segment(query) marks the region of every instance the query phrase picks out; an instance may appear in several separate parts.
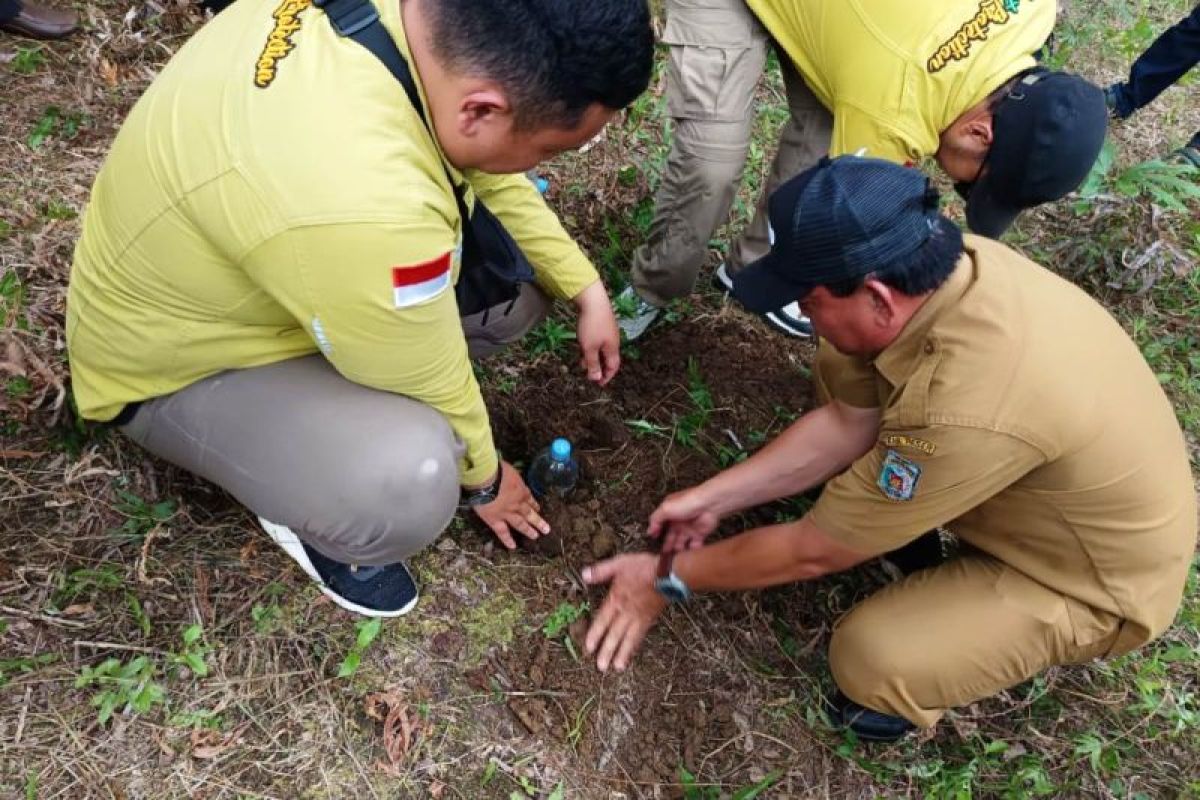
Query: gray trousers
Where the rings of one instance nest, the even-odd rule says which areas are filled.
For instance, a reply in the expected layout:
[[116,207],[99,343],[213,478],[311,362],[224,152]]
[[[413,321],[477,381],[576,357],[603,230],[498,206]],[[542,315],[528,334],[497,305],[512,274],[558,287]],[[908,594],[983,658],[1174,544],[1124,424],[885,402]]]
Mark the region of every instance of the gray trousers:
[[[401,561],[434,541],[455,516],[460,493],[458,463],[465,449],[443,416],[433,408],[411,398],[362,386],[343,378],[320,353],[264,366],[218,373],[169,395],[144,402],[122,431],[150,453],[221,486],[256,515],[287,527],[324,555],[347,564],[380,565]],[[535,287],[526,285],[507,315],[503,305],[462,320],[471,358],[487,356],[520,338],[548,314],[550,300]]]
[[[666,24],[662,40],[671,48],[666,95],[674,132],[667,162],[656,197],[655,214],[647,240],[634,253],[630,281],[640,296],[659,307],[690,292],[707,255],[709,240],[728,215],[741,179],[752,135],[755,90],[765,65],[770,38],[743,0],[666,0]],[[728,263],[731,274],[769,250],[765,205],[768,196],[778,185],[812,165],[828,151],[832,133],[833,116],[816,98],[786,56],[780,53],[789,111],[766,187],[762,190],[752,223],[731,248]]]

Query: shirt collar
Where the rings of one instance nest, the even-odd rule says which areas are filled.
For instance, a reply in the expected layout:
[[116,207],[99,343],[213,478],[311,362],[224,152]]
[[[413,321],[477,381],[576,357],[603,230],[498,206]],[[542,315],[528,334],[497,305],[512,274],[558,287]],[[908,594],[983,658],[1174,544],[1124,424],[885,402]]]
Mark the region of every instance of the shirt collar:
[[971,258],[965,251],[954,270],[941,287],[934,291],[909,320],[897,338],[874,359],[873,366],[894,388],[905,383],[912,374],[921,355],[933,355],[938,345],[935,337],[931,336],[931,329],[944,311],[956,305],[969,287],[973,271]]

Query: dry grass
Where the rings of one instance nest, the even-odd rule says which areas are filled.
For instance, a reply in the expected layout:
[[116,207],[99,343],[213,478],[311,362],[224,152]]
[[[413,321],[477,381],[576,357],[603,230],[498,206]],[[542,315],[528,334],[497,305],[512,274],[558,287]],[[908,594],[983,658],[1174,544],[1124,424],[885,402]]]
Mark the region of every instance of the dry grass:
[[[415,563],[427,594],[417,615],[386,626],[351,679],[335,675],[356,634],[352,619],[329,604],[254,530],[251,518],[221,491],[150,460],[116,435],[77,425],[70,409],[62,321],[71,252],[90,183],[125,113],[158,69],[201,20],[184,5],[103,3],[85,6],[86,35],[52,46],[0,38],[0,136],[6,161],[0,180],[0,638],[0,796],[48,798],[237,797],[546,797],[561,783],[568,797],[669,797],[681,794],[675,775],[631,776],[614,763],[582,758],[568,738],[529,735],[508,708],[529,693],[578,715],[583,733],[615,748],[629,732],[637,679],[581,671],[578,695],[530,692],[500,668],[505,654],[539,645],[540,607],[566,590],[561,568],[528,559],[498,559],[474,534],[457,528]],[[818,710],[820,664],[829,621],[883,578],[871,571],[800,589],[704,600],[669,618],[650,644],[657,658],[706,670],[717,690],[705,701],[735,705],[731,736],[694,754],[688,766],[708,787],[730,794],[775,769],[782,775],[769,796],[964,796],[1037,795],[1104,797],[1200,796],[1200,696],[1197,585],[1177,627],[1153,649],[1112,665],[1052,671],[1039,681],[954,715],[932,736],[888,748],[856,748],[823,727]],[[1200,232],[1195,213],[1167,213],[1146,200],[1111,193],[1082,209],[1067,201],[1025,216],[1011,240],[1045,263],[1074,276],[1113,308],[1144,345],[1178,343],[1147,352],[1156,369],[1177,375],[1169,384],[1194,447],[1200,430],[1200,365],[1188,359],[1200,304]],[[647,123],[613,128],[590,153],[561,157],[552,168],[554,202],[605,270],[618,273],[644,229],[647,198],[662,164],[660,82],[634,112]],[[1074,1],[1064,39],[1073,69],[1107,82],[1124,68],[1120,34],[1143,12],[1109,0]],[[1114,130],[1120,168],[1167,152],[1200,126],[1194,81]],[[114,656],[126,664],[145,655],[166,700],[143,713],[117,713],[108,725],[99,724],[91,690],[74,688],[83,670]],[[182,630],[198,623],[208,674],[201,678],[179,663]],[[766,114],[739,209],[749,207],[774,113]],[[1176,0],[1144,11],[1156,29],[1187,10]],[[730,315],[717,299],[701,292],[682,313]],[[610,699],[614,713],[588,715],[586,699]],[[778,77],[763,89],[764,106],[778,106]],[[40,124],[48,135],[35,147],[29,140]]]

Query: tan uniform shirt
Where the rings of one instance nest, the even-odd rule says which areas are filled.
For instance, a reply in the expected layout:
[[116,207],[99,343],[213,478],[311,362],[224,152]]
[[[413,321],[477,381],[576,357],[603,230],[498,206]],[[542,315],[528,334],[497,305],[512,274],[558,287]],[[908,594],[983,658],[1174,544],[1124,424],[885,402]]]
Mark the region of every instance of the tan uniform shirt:
[[968,235],[966,255],[947,283],[930,297],[891,346],[873,360],[846,357],[823,342],[816,365],[833,397],[854,406],[882,408],[878,445],[830,482],[812,512],[814,522],[830,535],[860,552],[879,553],[899,546],[932,528],[947,525],[963,540],[1060,593],[1124,618],[1113,653],[1125,652],[1163,632],[1177,609],[1197,538],[1196,500],[1185,444],[1171,406],[1138,349],[1111,316],[1081,290],[998,243]]

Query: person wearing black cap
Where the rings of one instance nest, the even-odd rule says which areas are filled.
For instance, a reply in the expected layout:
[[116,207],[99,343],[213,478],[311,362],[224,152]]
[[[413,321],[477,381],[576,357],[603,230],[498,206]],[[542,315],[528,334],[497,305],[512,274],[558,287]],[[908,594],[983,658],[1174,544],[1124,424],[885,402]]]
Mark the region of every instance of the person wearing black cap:
[[[938,211],[938,195],[919,172],[880,160],[845,156],[816,166],[785,183],[769,200],[772,250],[735,277],[733,294],[759,312],[791,298],[799,301],[821,339],[814,371],[821,404],[753,456],[706,481],[667,497],[649,517],[649,534],[663,539],[662,553],[625,554],[584,569],[587,583],[612,585],[584,640],[600,669],[623,669],[662,609],[697,592],[760,588],[839,572],[905,544],[931,529],[948,528],[962,543],[958,557],[911,574],[860,603],[834,625],[828,660],[837,691],[830,696],[830,717],[866,739],[888,740],[934,723],[949,709],[985,698],[1051,667],[1122,654],[1162,634],[1178,609],[1196,542],[1197,509],[1186,445],[1170,404],[1136,346],[1107,312],[1081,290],[995,241],[963,233]],[[802,520],[755,529],[711,544],[705,540],[725,517],[824,483],[819,499]]]
[[[765,197],[782,182],[814,164],[820,156],[859,153],[913,166],[932,156],[968,198],[967,217],[971,230],[996,239],[1023,209],[1061,197],[1082,183],[1101,148],[1107,123],[1103,91],[1078,76],[1039,67],[1036,56],[1052,33],[1058,4],[1051,0],[949,0],[919,4],[904,0],[672,0],[663,37],[671,50],[667,105],[675,121],[672,148],[656,199],[656,211],[649,238],[634,254],[629,287],[618,304],[626,337],[639,337],[667,303],[691,291],[714,231],[729,213],[750,142],[755,105],[751,100],[771,42],[779,53],[790,114],[755,217],[716,272],[716,281],[728,290],[731,276],[767,251]],[[763,319],[782,333],[810,336],[812,328],[794,304],[768,311]]]

